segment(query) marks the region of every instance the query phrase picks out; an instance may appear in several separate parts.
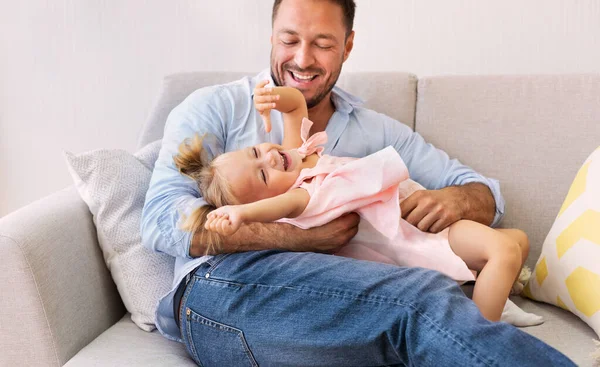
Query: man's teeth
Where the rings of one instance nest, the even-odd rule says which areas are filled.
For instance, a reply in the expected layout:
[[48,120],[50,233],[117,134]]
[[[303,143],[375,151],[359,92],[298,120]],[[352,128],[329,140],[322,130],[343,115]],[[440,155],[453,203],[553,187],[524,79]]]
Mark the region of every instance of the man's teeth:
[[310,80],[314,78],[315,76],[316,75],[311,75],[305,76],[298,74],[292,72],[293,77],[300,80]]

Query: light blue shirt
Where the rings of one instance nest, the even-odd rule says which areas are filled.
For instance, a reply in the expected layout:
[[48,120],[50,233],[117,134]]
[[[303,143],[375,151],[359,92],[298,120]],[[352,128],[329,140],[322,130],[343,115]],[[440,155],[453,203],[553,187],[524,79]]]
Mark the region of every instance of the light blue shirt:
[[[176,257],[172,290],[159,301],[156,314],[156,321],[158,330],[169,339],[181,341],[178,328],[174,320],[172,302],[174,291],[185,275],[210,257],[191,258],[189,253],[193,233],[180,230],[178,225],[183,214],[190,213],[193,209],[206,204],[202,198],[195,182],[179,173],[172,160],[182,142],[196,133],[212,135],[210,139],[205,139],[205,146],[211,156],[266,142],[281,144],[283,139],[283,125],[281,113],[272,112],[272,130],[270,134],[265,132],[262,119],[254,107],[252,97],[255,85],[262,80],[271,79],[268,69],[253,78],[247,77],[232,83],[204,88],[195,91],[171,112],[166,123],[161,150],[153,172],[142,215],[142,242],[147,248]],[[497,180],[486,178],[430,144],[407,126],[389,117],[362,107],[362,101],[335,86],[331,96],[336,109],[326,128],[328,140],[323,154],[347,157],[364,157],[391,145],[396,149],[408,167],[410,177],[428,189],[438,189],[452,185],[461,185],[472,182],[481,182],[490,188],[496,203],[496,211],[493,225],[497,225],[504,214],[504,202]]]

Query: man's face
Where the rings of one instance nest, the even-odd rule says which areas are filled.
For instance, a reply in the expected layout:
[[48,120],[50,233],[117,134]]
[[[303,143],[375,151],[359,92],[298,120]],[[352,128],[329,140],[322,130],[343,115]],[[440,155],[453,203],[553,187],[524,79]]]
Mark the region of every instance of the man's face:
[[272,46],[271,55],[271,73],[275,83],[280,86],[294,87],[302,92],[307,102],[308,108],[312,108],[328,97],[340,74],[343,62],[347,59],[353,45],[354,31],[346,39],[346,30],[341,7],[329,1],[317,0],[284,0],[280,5],[273,26],[271,41]]

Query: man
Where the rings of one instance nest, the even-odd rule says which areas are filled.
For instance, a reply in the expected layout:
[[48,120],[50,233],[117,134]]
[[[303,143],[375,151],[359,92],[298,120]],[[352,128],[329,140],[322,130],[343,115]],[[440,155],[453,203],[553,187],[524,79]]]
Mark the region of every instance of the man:
[[197,132],[211,134],[212,141],[205,145],[211,155],[271,140],[281,144],[283,127],[279,113],[272,113],[272,125],[266,128],[252,101],[252,92],[257,82],[271,77],[274,84],[295,87],[303,93],[309,108],[309,117],[315,124],[310,132],[327,131],[329,140],[324,153],[343,156],[365,156],[390,145],[394,146],[406,162],[412,178],[432,190],[416,193],[403,202],[401,209],[406,220],[425,231],[438,232],[462,217],[488,224],[497,223],[503,214],[503,202],[497,182],[486,178],[424,142],[422,138],[397,121],[361,107],[357,99],[334,86],[354,43],[353,21],[355,5],[353,0],[276,0],[273,7],[271,70],[230,84],[197,90],[171,112],[166,125],[162,147],[148,192],[142,220],[143,242],[147,247],[176,256],[174,289],[161,300],[157,313],[157,327],[168,338],[184,342],[191,357],[201,365],[311,365],[337,366],[360,365],[480,365],[503,364],[534,365],[573,365],[563,355],[536,339],[506,324],[486,321],[453,281],[436,272],[417,268],[403,268],[318,253],[335,251],[356,235],[359,218],[354,214],[347,215],[319,228],[303,230],[284,224],[253,224],[245,226],[233,236],[220,239],[220,254],[204,256],[207,232],[185,233],[177,226],[191,209],[205,205],[194,182],[177,172],[172,160],[180,143]]

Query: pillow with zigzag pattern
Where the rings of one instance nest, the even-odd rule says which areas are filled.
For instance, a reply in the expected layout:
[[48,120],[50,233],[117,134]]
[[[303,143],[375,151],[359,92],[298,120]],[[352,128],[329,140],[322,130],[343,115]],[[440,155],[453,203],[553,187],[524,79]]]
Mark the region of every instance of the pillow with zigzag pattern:
[[530,279],[523,292],[529,298],[558,306],[575,314],[585,322],[600,336],[600,148],[597,148],[584,162],[572,184],[565,200],[544,242],[540,257]]

